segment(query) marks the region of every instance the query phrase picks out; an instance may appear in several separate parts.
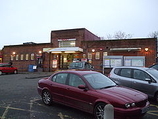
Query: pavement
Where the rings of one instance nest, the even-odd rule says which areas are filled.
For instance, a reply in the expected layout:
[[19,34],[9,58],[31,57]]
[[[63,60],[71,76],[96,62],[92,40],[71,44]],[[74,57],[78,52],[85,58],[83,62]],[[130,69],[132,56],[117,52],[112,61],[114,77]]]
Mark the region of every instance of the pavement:
[[40,78],[47,77],[51,76],[53,73],[54,72],[21,72],[18,74],[25,74],[26,75],[25,78],[28,79]]

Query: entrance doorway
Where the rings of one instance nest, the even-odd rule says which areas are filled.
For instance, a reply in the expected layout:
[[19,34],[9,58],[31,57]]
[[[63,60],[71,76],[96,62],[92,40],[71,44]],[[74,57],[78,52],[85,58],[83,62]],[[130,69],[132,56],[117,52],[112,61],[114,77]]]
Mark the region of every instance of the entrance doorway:
[[72,53],[67,54],[69,53],[62,53],[61,55],[60,53],[60,57],[59,61],[60,59],[59,64],[59,68],[62,69],[68,69],[68,67],[71,62],[73,62],[74,56],[74,54]]

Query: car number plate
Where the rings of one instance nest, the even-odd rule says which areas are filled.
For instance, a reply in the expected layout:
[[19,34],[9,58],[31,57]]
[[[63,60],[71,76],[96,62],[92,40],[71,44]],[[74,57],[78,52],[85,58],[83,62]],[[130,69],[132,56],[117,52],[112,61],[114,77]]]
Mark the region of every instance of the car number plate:
[[146,113],[149,109],[149,107],[145,107],[142,109],[142,113]]

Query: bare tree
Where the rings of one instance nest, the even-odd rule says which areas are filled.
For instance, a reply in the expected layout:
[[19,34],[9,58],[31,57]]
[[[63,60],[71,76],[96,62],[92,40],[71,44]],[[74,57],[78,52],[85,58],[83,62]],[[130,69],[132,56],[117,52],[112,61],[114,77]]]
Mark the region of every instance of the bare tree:
[[115,33],[114,36],[115,39],[128,39],[132,37],[132,35],[131,34],[127,34],[124,32],[119,31]]
[[109,33],[106,37],[108,38],[106,39],[112,39],[114,37],[110,34]]
[[155,31],[151,33],[148,35],[148,37],[153,38],[158,38],[158,31]]
[[107,35],[107,39],[129,39],[133,36],[130,34],[126,34],[125,32],[119,31],[117,32],[113,35],[109,34]]

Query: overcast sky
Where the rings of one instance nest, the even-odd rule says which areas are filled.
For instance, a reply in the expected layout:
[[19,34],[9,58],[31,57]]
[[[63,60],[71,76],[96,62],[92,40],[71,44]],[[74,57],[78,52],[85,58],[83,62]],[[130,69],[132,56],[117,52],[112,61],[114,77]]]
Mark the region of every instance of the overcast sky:
[[105,37],[109,34],[113,34],[118,31],[124,32],[128,34],[132,34],[134,38],[141,37],[147,37],[150,33],[154,31],[158,31],[158,0],[0,0],[0,49],[2,49],[4,45],[12,45],[21,44],[25,42],[47,43],[50,42],[50,32],[53,30],[57,30],[79,28],[85,28],[100,37]]

